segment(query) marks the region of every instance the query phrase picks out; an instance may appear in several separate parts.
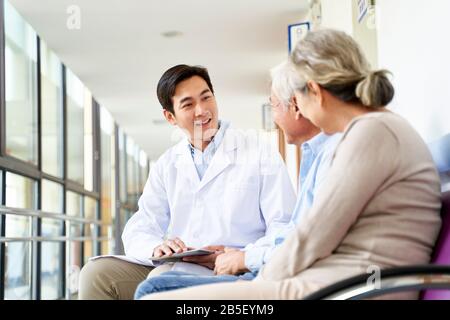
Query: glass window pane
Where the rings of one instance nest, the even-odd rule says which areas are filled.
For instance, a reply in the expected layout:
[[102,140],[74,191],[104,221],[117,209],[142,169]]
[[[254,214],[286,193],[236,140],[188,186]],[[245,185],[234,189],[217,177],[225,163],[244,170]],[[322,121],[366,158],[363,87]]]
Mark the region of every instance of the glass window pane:
[[6,109],[6,153],[22,160],[33,164],[37,164],[37,92],[37,37],[35,32],[9,3],[5,0],[5,87]]
[[97,255],[97,251],[94,247],[94,245],[98,242],[92,239],[95,239],[95,231],[96,225],[94,224],[89,224],[89,223],[84,225],[84,232],[85,232],[84,236],[86,237],[90,237],[91,239],[87,240],[85,240],[84,245],[84,263],[87,263],[90,257]]
[[64,190],[62,185],[58,183],[49,180],[43,179],[41,184],[42,192],[42,200],[41,198],[42,211],[54,213],[63,213],[63,194]]
[[[74,297],[72,296],[78,292],[78,277],[82,264],[81,258],[82,259],[81,253],[82,243],[81,241],[72,239],[66,242],[66,250],[67,254],[66,267],[67,291],[69,299]],[[66,191],[66,214],[72,216],[82,217],[82,197],[81,195],[71,191]],[[71,238],[81,237],[82,223],[66,221],[66,225],[67,235]]]
[[0,205],[1,205],[5,204],[3,202],[3,178],[4,180],[3,172],[4,171],[0,170]]
[[62,268],[61,259],[63,251],[63,242],[48,242],[44,241],[42,244],[41,288],[41,299],[46,300],[51,300],[58,299],[63,297],[62,285],[63,279],[63,272]]
[[81,195],[71,191],[67,191],[66,194],[66,214],[70,216],[82,217],[82,199]]
[[112,154],[112,149],[113,143],[112,139],[113,129],[113,119],[107,110],[103,106],[100,110],[101,128],[101,197],[102,221],[105,223],[112,223]]
[[8,214],[5,218],[5,237],[30,237],[32,232],[31,231],[31,221],[30,217],[14,215]]
[[[82,242],[78,240],[71,240],[66,242],[67,260],[67,269],[66,273],[67,281],[67,287],[68,295],[70,299],[74,298],[74,294],[78,293],[78,281],[79,273],[81,269],[82,265],[82,255],[81,257]],[[81,237],[82,224],[74,222],[67,222],[67,227],[68,233],[70,238],[76,238]]]
[[66,69],[67,113],[67,172],[68,178],[83,185],[84,181],[84,100],[85,88],[79,79],[68,69]]
[[84,163],[84,186],[86,190],[93,191],[93,178],[94,174],[93,170],[93,161],[94,157],[93,152],[93,103],[91,93],[85,88],[84,101]]
[[[36,182],[31,179],[7,172],[6,175],[6,206],[10,207],[28,209],[36,209]],[[31,221],[30,217],[14,215],[6,215],[5,221],[5,233],[6,237],[27,237],[31,236]]]
[[136,187],[138,182],[136,174],[137,168],[137,164],[135,160],[135,156],[136,148],[134,140],[129,137],[128,136],[126,141],[127,161],[127,202],[133,205],[136,201],[137,188]]
[[47,173],[59,177],[63,177],[63,137],[62,132],[63,128],[62,113],[62,65],[60,61],[52,51],[48,49],[47,45],[41,40],[40,50],[41,52],[41,91],[42,115],[41,119],[42,125],[42,170]]
[[112,241],[106,239],[111,239],[112,235],[112,228],[113,227],[109,226],[102,225],[100,229],[101,235],[102,238],[106,238],[105,239],[101,241],[101,254],[113,254]]
[[120,210],[120,215],[121,227],[120,234],[122,233],[125,226],[125,225],[131,216],[131,214],[129,210],[122,208]]
[[31,299],[31,242],[10,242],[5,244],[5,292],[4,292],[6,300],[14,300]]
[[140,153],[139,159],[140,169],[140,183],[139,194],[142,193],[143,190],[147,179],[148,173],[148,160],[147,156],[145,152],[141,150]]
[[41,235],[44,237],[58,237],[62,236],[62,227],[63,223],[62,220],[52,219],[43,218],[42,220]]
[[97,206],[97,200],[93,198],[86,196],[85,197],[84,208],[85,214],[85,218],[88,219],[96,220],[98,219]]
[[119,147],[118,145],[119,151],[119,165],[120,167],[119,172],[120,176],[119,180],[120,186],[119,185],[120,193],[120,200],[123,204],[127,202],[127,192],[126,167],[127,169],[126,162],[126,158],[127,156],[125,148],[125,143],[126,137],[124,133],[120,128],[119,131]]
[[[41,187],[42,191],[41,193],[42,197],[41,201],[42,207],[42,211],[46,212],[55,213],[63,213],[63,194],[64,190],[62,185],[45,179],[43,179]],[[62,235],[62,231],[63,221],[59,220],[46,218],[42,218],[42,224],[41,231],[43,236],[53,237]]]
[[[84,226],[84,237],[90,237],[94,240],[86,240],[84,244],[84,263],[86,263],[91,256],[97,255],[97,251],[93,245],[97,243],[95,240],[96,234],[95,229],[96,231],[96,225],[87,223]],[[95,220],[97,220],[97,203],[96,199],[89,197],[85,197],[85,218]]]
[[[41,299],[46,300],[51,300],[58,299],[63,297],[62,287],[63,277],[62,263],[63,243],[52,241],[43,241],[41,248],[42,252],[41,261]],[[42,182],[42,210],[46,212],[57,213],[63,213],[63,186],[57,183],[43,179]],[[62,231],[63,221],[61,220],[46,218],[42,218],[41,233],[42,237],[55,237],[62,236]]]
[[36,200],[35,196],[36,188],[36,182],[32,179],[8,172],[6,174],[6,206],[15,208],[34,209],[36,208]]

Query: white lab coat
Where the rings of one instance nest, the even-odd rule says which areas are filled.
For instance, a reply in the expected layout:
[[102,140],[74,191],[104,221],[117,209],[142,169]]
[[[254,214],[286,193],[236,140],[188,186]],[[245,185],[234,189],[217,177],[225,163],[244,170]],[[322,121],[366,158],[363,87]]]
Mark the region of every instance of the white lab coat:
[[207,245],[222,245],[242,248],[262,237],[272,234],[289,222],[295,203],[295,194],[285,166],[278,151],[270,148],[268,144],[262,142],[256,137],[229,127],[201,181],[198,176],[190,151],[187,140],[182,141],[164,153],[152,167],[142,195],[138,201],[139,209],[128,221],[122,235],[126,256],[132,261],[147,265],[153,265],[148,259],[152,255],[154,248],[162,243],[165,237],[170,238],[179,237],[188,246],[197,248]]

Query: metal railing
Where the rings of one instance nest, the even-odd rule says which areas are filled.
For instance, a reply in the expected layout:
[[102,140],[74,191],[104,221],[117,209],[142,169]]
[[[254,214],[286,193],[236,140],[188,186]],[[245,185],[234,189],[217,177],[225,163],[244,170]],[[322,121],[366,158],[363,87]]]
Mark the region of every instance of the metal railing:
[[[38,299],[41,294],[40,282],[36,279],[41,279],[38,266],[41,264],[41,256],[42,252],[38,248],[37,244],[45,242],[58,242],[64,244],[62,258],[62,278],[63,298],[68,299],[73,299],[76,295],[78,291],[78,275],[83,263],[83,252],[79,258],[81,263],[80,265],[72,265],[72,261],[73,257],[67,255],[68,245],[76,243],[81,243],[92,242],[93,246],[92,255],[104,254],[101,250],[101,243],[106,242],[113,243],[113,223],[105,223],[99,220],[85,218],[64,214],[25,209],[22,209],[0,206],[0,217],[5,225],[3,225],[3,236],[0,236],[0,243],[3,247],[12,242],[27,242],[32,244],[29,254],[31,255],[31,279],[33,279],[31,286],[31,299]],[[15,236],[6,236],[9,223],[3,216],[8,217],[24,217],[29,218],[29,233],[25,236],[10,234]],[[60,235],[39,235],[36,223],[40,218],[42,222],[46,220],[61,221]],[[0,250],[0,266],[5,263],[6,258],[5,253]],[[0,300],[4,298],[5,283],[0,288],[3,293],[0,297]],[[79,227],[75,235],[73,234],[72,227],[75,225]],[[90,228],[90,235],[83,235],[86,231],[85,227]],[[102,229],[106,227],[107,236],[102,235]],[[5,275],[0,274],[0,278],[4,278]],[[7,271],[0,267],[0,271]]]
[[[3,206],[0,206],[0,215],[10,215],[51,219],[59,220],[67,222],[73,222],[98,226],[105,226],[112,230],[113,224],[104,223],[99,220],[89,219],[68,215],[25,209],[12,208]],[[99,237],[94,234],[94,235],[86,237],[57,236],[49,236],[11,237],[0,237],[0,243],[4,242],[25,241],[87,241],[91,240],[98,241],[113,241],[112,237],[105,236]]]

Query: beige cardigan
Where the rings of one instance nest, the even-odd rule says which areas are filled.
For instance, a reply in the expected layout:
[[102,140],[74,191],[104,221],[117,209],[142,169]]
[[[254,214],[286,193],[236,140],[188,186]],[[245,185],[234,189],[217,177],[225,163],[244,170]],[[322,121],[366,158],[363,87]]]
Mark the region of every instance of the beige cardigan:
[[402,117],[390,112],[376,112],[355,118],[347,127],[334,155],[327,180],[317,192],[313,206],[309,212],[303,216],[296,229],[275,252],[273,257],[261,271],[258,280],[281,281],[285,283],[280,292],[284,297],[300,298],[320,288],[350,276],[372,271],[367,269],[372,266],[385,267],[428,263],[440,228],[440,185],[439,178],[427,146],[413,128]]

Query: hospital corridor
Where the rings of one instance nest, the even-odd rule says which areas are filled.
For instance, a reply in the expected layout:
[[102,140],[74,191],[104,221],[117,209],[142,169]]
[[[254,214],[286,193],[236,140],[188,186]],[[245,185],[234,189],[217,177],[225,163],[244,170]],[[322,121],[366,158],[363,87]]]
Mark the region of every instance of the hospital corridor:
[[450,0],[437,0],[0,0],[0,300],[175,300],[183,303],[170,305],[176,314],[210,316],[221,311],[208,303],[197,309],[191,300],[246,301],[250,304],[223,307],[224,314],[280,315],[282,308],[270,300],[380,299],[385,300],[450,300],[450,41]]

